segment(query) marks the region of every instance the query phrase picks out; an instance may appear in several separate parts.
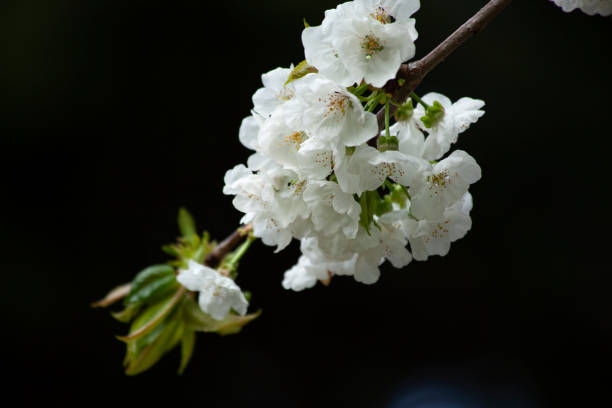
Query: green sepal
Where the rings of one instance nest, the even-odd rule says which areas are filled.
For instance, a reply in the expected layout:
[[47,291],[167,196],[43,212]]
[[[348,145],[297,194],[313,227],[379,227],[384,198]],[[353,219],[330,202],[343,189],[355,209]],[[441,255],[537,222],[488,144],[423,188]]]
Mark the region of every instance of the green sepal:
[[399,141],[397,137],[395,136],[390,136],[388,137],[384,136],[380,136],[379,138],[378,145],[378,149],[380,152],[391,151],[399,151]]
[[181,340],[181,358],[180,365],[178,371],[179,376],[183,373],[189,362],[192,356],[195,346],[196,332],[192,329],[185,327],[183,333]]
[[443,107],[438,101],[434,101],[434,103],[426,109],[426,115],[420,118],[421,120],[427,129],[431,128],[437,124],[441,121],[443,117],[445,112]]
[[304,60],[295,67],[290,74],[288,80],[284,83],[286,85],[295,80],[302,78],[310,73],[315,73],[319,71],[316,68],[311,66]]
[[174,268],[166,264],[150,266],[142,271],[132,281],[130,293],[123,301],[126,306],[132,303],[153,301],[161,297],[177,287],[178,283],[175,277]]
[[304,28],[309,28],[310,26],[310,25],[306,20],[304,16],[303,20]]
[[196,225],[194,219],[190,213],[184,208],[180,208],[178,214],[178,218],[177,220],[179,229],[182,237],[187,240],[191,240],[194,235],[197,235]]
[[399,122],[402,121],[406,121],[412,118],[414,111],[413,102],[412,104],[412,99],[408,99],[408,101],[400,106],[395,112],[394,115],[395,120]]

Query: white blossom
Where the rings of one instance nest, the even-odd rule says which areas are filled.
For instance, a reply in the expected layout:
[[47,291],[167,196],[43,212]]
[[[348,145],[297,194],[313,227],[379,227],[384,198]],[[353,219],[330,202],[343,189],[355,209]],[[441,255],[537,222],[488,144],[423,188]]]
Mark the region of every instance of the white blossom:
[[377,282],[380,276],[380,271],[379,267],[385,260],[389,260],[395,268],[403,268],[411,262],[412,256],[406,247],[407,242],[401,231],[396,227],[392,225],[387,225],[383,223],[379,223],[379,227],[374,228],[373,231],[377,240],[377,245],[367,250],[360,252],[356,263],[355,280],[365,284],[372,284]]
[[[437,119],[431,128],[427,129],[421,120],[416,121],[423,130],[429,131],[428,137],[424,140],[422,157],[428,160],[437,160],[449,151],[451,145],[457,141],[458,135],[468,129],[470,125],[476,122],[485,112],[480,109],[485,105],[484,101],[465,97],[460,99],[453,104],[450,99],[443,95],[438,93],[429,93],[422,97],[422,100],[429,105],[433,105],[435,101],[439,102],[444,110],[440,118]],[[420,103],[414,110],[414,114],[415,118],[419,119],[425,115],[425,110]]]
[[445,210],[442,217],[436,220],[424,220],[418,221],[411,219],[406,219],[403,225],[405,234],[408,238],[414,259],[421,261],[425,261],[428,257],[433,255],[444,256],[449,252],[451,243],[464,237],[467,232],[471,229],[471,219],[469,214],[473,206],[472,197],[469,193],[465,193],[462,198]]
[[309,211],[302,197],[307,181],[299,179],[296,173],[277,167],[254,174],[243,165],[239,165],[226,173],[225,180],[224,194],[235,195],[233,202],[234,206],[245,214],[240,222],[253,224],[253,232],[255,236],[261,238],[266,245],[277,246],[277,252],[285,248],[290,242],[294,235],[303,230],[302,220],[309,216]]
[[423,172],[410,187],[411,201],[411,212],[417,219],[437,219],[447,207],[461,198],[468,190],[470,185],[478,181],[481,177],[481,170],[474,158],[463,151],[457,150],[445,159],[435,164],[428,170]]
[[303,239],[301,245],[302,255],[295,266],[285,272],[284,278],[282,284],[284,288],[299,291],[313,287],[318,281],[330,279],[333,275],[353,275],[355,271],[355,264],[358,254],[353,254],[344,259],[327,256],[319,247],[317,238],[310,237]]
[[359,146],[378,134],[377,116],[364,110],[358,98],[334,82],[318,74],[310,74],[300,79],[295,86],[295,98],[287,104],[285,114],[290,127],[305,130],[311,136],[322,140],[331,146],[337,146],[336,152],[343,150],[345,146]]
[[380,88],[389,80],[394,78],[401,64],[414,56],[415,52],[414,42],[418,36],[415,26],[415,20],[410,16],[420,8],[420,0],[357,0],[341,4],[334,10],[328,10],[320,26],[306,28],[302,35],[306,59],[309,64],[316,67],[320,73],[346,87],[364,81]]
[[612,0],[550,0],[552,1],[566,12],[570,12],[578,8],[582,10],[585,14],[592,15],[599,14],[603,16],[608,16],[612,15]]
[[287,84],[290,75],[293,69],[293,65],[289,68],[277,68],[267,73],[262,75],[262,82],[264,87],[257,90],[253,96],[254,111],[266,118],[270,116],[277,107],[292,99],[295,93],[293,81]]
[[368,235],[362,227],[357,237],[350,239],[343,238],[337,234],[330,239],[326,237],[310,237],[303,239],[301,247],[302,255],[296,265],[286,272],[283,282],[283,287],[297,291],[313,287],[317,281],[329,279],[333,276],[353,276],[356,281],[366,284],[372,284],[379,280],[380,274],[380,266],[387,258],[395,268],[402,268],[412,261],[412,256],[406,247],[407,241],[400,229],[391,225],[382,224]]
[[265,119],[256,113],[254,111],[253,114],[243,119],[239,131],[239,139],[242,144],[249,149],[254,150],[258,150],[258,136],[261,125],[264,123]]
[[359,227],[359,221],[361,208],[351,194],[346,193],[341,190],[338,184],[330,181],[311,181],[305,189],[303,197],[311,213],[311,218],[314,230],[326,235],[330,235],[342,232],[346,238],[354,238],[357,234]]
[[232,308],[241,315],[245,315],[248,307],[248,302],[245,297],[240,288],[233,280],[220,274],[214,269],[190,260],[188,264],[188,269],[181,269],[177,277],[178,282],[190,291],[199,291],[199,305],[202,310],[217,320],[223,320],[229,313]]
[[387,178],[403,185],[409,185],[417,175],[429,168],[429,163],[417,157],[403,154],[397,151],[387,151],[382,153],[376,149],[367,145],[363,145],[356,148],[354,152],[341,163],[335,170],[338,182],[344,192],[355,194],[360,194],[365,191],[375,190],[382,185]]
[[[397,137],[399,144],[399,151],[404,154],[421,158],[423,157],[424,151],[425,137],[423,133],[419,128],[414,114],[410,119],[397,122],[390,127],[390,135]],[[384,130],[383,132],[380,134],[384,134]]]
[[260,152],[285,168],[295,171],[303,178],[310,178],[323,179],[331,173],[334,154],[331,145],[322,140],[310,137],[308,131],[290,126],[301,121],[288,121],[288,109],[282,106],[275,110],[272,115],[261,128],[258,138],[258,144],[260,148]]

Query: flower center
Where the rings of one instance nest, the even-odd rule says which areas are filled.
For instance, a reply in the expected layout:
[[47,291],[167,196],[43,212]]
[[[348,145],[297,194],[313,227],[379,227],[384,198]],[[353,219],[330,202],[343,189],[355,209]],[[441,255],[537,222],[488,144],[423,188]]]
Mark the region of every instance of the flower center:
[[327,111],[325,114],[326,117],[332,114],[334,115],[339,114],[343,116],[346,114],[347,109],[351,109],[353,105],[349,96],[345,95],[342,93],[336,91],[328,96],[325,100],[319,99],[319,101],[324,103],[327,107]]
[[362,45],[362,49],[364,50],[367,60],[370,60],[375,53],[385,50],[382,44],[380,39],[371,33],[366,35],[363,39]]
[[441,239],[445,237],[445,235],[449,233],[448,227],[449,223],[449,221],[448,220],[441,224],[439,222],[433,229],[430,234],[430,235],[425,237],[425,242],[428,243],[432,240],[436,240]]
[[293,189],[293,194],[299,196],[303,193],[307,185],[307,182],[308,181],[304,180],[300,182],[292,182],[289,187],[292,191]]
[[451,179],[447,171],[440,172],[442,173],[432,175],[427,177],[427,181],[434,186],[442,188],[446,188],[451,182]]
[[305,136],[304,132],[296,132],[292,134],[285,136],[284,139],[285,144],[289,145],[293,145],[296,149],[299,149],[299,147],[304,140]]
[[276,98],[282,101],[287,101],[293,98],[295,94],[293,90],[283,86],[283,88],[276,94]]
[[377,10],[369,15],[378,21],[383,24],[387,24],[395,22],[395,18],[388,13],[382,6],[380,6],[376,9]]

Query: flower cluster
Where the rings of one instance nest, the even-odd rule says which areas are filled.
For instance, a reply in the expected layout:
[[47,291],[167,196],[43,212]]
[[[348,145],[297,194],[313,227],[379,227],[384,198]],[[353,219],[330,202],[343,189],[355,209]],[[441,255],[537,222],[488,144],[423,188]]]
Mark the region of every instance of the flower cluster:
[[[481,171],[475,160],[464,151],[457,150],[447,155],[460,134],[483,115],[484,101],[466,98],[453,102],[441,94],[431,93],[404,104],[399,105],[391,127],[389,109],[393,101],[381,88],[395,76],[401,64],[414,56],[417,34],[412,16],[420,7],[419,0],[354,0],[327,11],[321,26],[305,28],[302,36],[306,60],[296,67],[274,69],[262,76],[263,87],[254,94],[252,114],[243,120],[239,134],[241,144],[254,151],[246,165],[241,164],[227,171],[223,193],[234,196],[233,205],[244,214],[242,222],[252,224],[254,235],[280,252],[295,238],[301,241],[302,255],[295,266],[285,273],[283,287],[300,291],[337,275],[351,275],[359,282],[371,284],[379,280],[381,263],[387,260],[396,268],[402,268],[414,259],[422,261],[433,255],[446,256],[452,242],[463,237],[471,227],[472,198],[467,189],[481,177]],[[387,126],[380,133],[374,109],[382,105],[385,109]]]
[[562,8],[566,12],[570,12],[578,8],[582,10],[585,14],[592,15],[599,14],[603,16],[608,16],[612,15],[612,0],[551,0],[558,6]]

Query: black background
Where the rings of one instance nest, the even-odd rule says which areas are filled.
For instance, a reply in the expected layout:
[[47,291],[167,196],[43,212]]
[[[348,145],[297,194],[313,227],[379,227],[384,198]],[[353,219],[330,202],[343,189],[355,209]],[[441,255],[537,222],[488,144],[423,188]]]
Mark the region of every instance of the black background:
[[[179,355],[173,352],[150,372],[132,379],[122,374],[123,345],[112,336],[126,331],[105,312],[88,308],[89,303],[117,284],[129,281],[139,269],[166,259],[158,247],[174,239],[176,211],[182,204],[191,210],[201,226],[220,239],[236,227],[241,216],[221,192],[224,172],[249,157],[236,138],[240,122],[248,113],[262,73],[304,59],[300,39],[302,16],[315,26],[336,1],[110,1],[58,1],[3,0],[0,9],[0,150],[2,257],[3,369],[11,378],[2,387],[22,399],[85,406],[98,402],[121,406],[173,405],[220,406],[388,406],[401,394],[414,402],[396,406],[425,407],[424,389],[437,398],[452,398],[449,388],[491,407],[608,406],[609,398],[612,325],[609,290],[610,170],[609,164],[612,20],[576,13],[566,14],[546,0],[516,1],[482,33],[463,46],[427,77],[417,92],[439,91],[454,100],[465,95],[486,100],[487,115],[461,137],[459,146],[478,159],[484,177],[474,188],[473,230],[444,257],[410,265],[401,272],[385,265],[380,283],[365,287],[348,278],[335,279],[330,287],[295,293],[281,289],[282,273],[298,259],[296,243],[279,255],[258,242],[243,262],[238,284],[253,293],[252,310],[263,308],[263,316],[237,336],[200,335],[192,363],[183,377],[175,376]],[[417,14],[417,57],[423,56],[484,4],[483,0],[459,1],[428,0]]]

